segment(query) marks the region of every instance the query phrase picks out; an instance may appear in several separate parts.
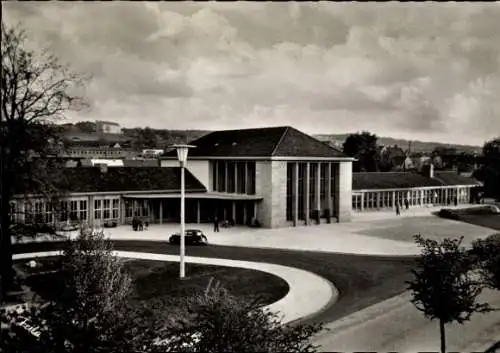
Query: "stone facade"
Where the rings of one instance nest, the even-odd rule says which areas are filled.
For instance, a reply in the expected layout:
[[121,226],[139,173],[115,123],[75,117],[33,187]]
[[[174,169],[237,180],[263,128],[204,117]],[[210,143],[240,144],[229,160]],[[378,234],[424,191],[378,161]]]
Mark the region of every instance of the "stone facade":
[[335,193],[336,197],[334,198],[335,208],[335,214],[339,222],[347,222],[351,220],[352,208],[352,162],[338,162],[338,168],[336,168],[335,179]]

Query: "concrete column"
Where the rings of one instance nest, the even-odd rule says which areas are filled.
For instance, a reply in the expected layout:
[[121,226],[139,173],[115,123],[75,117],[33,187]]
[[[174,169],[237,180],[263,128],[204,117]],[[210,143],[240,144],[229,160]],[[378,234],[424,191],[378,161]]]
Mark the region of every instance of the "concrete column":
[[95,219],[94,218],[94,196],[89,196],[88,200],[88,208],[87,206],[88,212],[88,223],[91,228],[92,226],[93,228]]
[[246,225],[248,222],[248,218],[247,209],[248,205],[247,202],[244,202],[243,205],[243,223]]
[[227,161],[224,161],[225,175],[224,186],[225,184],[225,191],[227,194],[228,190],[228,165]]
[[298,222],[299,210],[299,197],[298,199],[299,193],[299,164],[298,162],[293,164],[293,184],[294,186],[292,195],[293,199],[293,220],[294,226],[297,226]]
[[316,211],[320,212],[321,208],[321,163],[318,162],[316,165],[317,170],[316,171],[316,178],[315,183],[316,187],[315,202],[316,203],[315,207]]
[[363,211],[364,209],[364,202],[365,192],[361,192],[361,197],[360,195],[361,200],[360,207],[360,211]]
[[448,204],[448,188],[445,188],[444,190],[445,200],[445,204]]
[[306,164],[305,187],[305,191],[304,196],[305,200],[304,201],[304,220],[306,225],[310,224],[309,223],[309,219],[310,207],[309,203],[310,183],[310,164],[308,161]]
[[238,164],[241,163],[236,161],[234,164],[235,167],[233,168],[235,169],[234,172],[235,175],[234,180],[234,187],[235,193],[238,193]]
[[248,179],[248,164],[247,162],[243,162],[245,167],[244,169],[245,171],[244,181],[245,191],[244,193],[247,194],[249,194]]
[[213,191],[219,191],[219,186],[218,182],[219,174],[219,161],[214,161],[214,168],[215,172],[214,173],[215,183],[215,187]]
[[327,207],[330,211],[330,216],[333,216],[333,199],[331,183],[332,173],[331,174],[332,163],[328,162],[327,165],[327,174],[326,176],[327,180],[326,191],[327,203]]
[[379,192],[381,191],[377,192],[377,209],[380,209],[381,207],[381,192]]
[[124,199],[120,196],[119,205],[119,221],[120,225],[126,224],[125,223],[125,203]]
[[201,213],[200,208],[200,200],[197,200],[197,223],[200,224]]
[[257,207],[257,202],[255,201],[253,202],[254,214],[254,218],[257,219],[257,210],[258,212]]
[[159,223],[162,224],[163,222],[163,200],[160,199],[159,204]]
[[351,220],[352,214],[352,162],[348,161],[344,162],[339,162],[335,177],[335,190],[336,198],[335,202],[336,214],[338,222],[346,222]]
[[396,207],[396,192],[394,191],[392,191],[392,199],[393,209],[397,208]]
[[236,221],[236,203],[234,200],[232,203],[232,220]]

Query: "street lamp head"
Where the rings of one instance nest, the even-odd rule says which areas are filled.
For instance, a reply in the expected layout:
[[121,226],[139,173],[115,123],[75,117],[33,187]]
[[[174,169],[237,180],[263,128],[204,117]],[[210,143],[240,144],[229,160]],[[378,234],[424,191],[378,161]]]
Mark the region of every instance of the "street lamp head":
[[179,162],[181,163],[185,163],[187,161],[188,151],[191,148],[195,148],[196,146],[184,144],[179,144],[177,145],[173,145],[172,147],[176,149]]

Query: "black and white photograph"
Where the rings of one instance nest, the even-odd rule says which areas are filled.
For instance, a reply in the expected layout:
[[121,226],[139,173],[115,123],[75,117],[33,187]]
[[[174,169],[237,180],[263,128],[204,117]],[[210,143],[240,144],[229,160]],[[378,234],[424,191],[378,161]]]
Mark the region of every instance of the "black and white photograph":
[[40,353],[299,352],[500,353],[500,2],[179,1],[1,1],[0,234],[0,352]]

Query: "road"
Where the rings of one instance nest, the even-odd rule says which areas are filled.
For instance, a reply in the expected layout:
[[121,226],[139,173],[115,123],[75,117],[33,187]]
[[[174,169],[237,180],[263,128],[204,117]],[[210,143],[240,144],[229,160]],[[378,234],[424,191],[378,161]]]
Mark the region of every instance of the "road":
[[[205,247],[187,247],[188,256],[209,257],[272,263],[299,268],[312,272],[331,281],[340,292],[339,301],[313,317],[302,321],[308,323],[323,322],[330,331],[320,334],[314,342],[321,345],[321,351],[370,351],[389,352],[393,351],[409,353],[439,351],[438,325],[426,318],[411,305],[404,281],[411,278],[410,271],[416,262],[414,258],[368,256],[272,249],[265,249],[209,245]],[[464,325],[447,325],[447,331],[449,352],[484,351],[494,338],[500,339],[500,311],[487,314],[479,314],[473,317],[471,322]],[[114,241],[116,250],[145,252],[177,255],[180,249],[167,243],[143,241]],[[61,249],[61,243],[32,243],[30,244],[17,244],[13,247],[16,253]],[[486,291],[483,295],[483,299],[496,307],[500,307],[500,295],[493,291]]]
[[[264,249],[210,245],[206,247],[187,247],[187,255],[192,256],[222,258],[247,261],[265,262],[294,267],[309,271],[325,278],[334,284],[340,293],[339,300],[333,305],[314,316],[303,321],[309,323],[328,323],[403,292],[406,288],[405,280],[410,278],[410,270],[414,264],[414,258],[396,258],[325,253],[274,249]],[[115,250],[145,252],[167,254],[178,254],[179,248],[166,243],[142,241],[115,241]],[[14,245],[14,253],[43,251],[60,249],[62,244],[58,243],[30,243]]]

